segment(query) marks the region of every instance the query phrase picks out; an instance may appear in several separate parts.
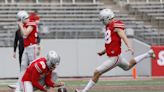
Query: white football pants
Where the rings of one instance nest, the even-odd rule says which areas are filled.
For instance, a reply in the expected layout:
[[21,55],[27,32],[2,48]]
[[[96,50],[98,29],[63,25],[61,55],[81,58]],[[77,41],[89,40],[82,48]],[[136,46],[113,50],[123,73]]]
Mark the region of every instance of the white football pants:
[[105,61],[99,66],[96,68],[96,70],[102,73],[106,72],[112,69],[117,66],[118,66],[123,69],[126,70],[128,67],[129,63],[126,59],[125,61],[125,57],[124,59],[120,54],[119,56],[111,57],[109,57],[109,59]]
[[[31,82],[32,81],[25,81],[22,83],[23,85],[22,84],[23,88],[23,92],[34,92],[35,90],[39,90],[33,86]],[[58,77],[56,72],[52,72],[52,77],[51,75],[52,79],[53,80],[55,81],[53,82],[57,81]],[[45,78],[43,78],[39,81],[41,85],[45,85],[46,87],[45,82]],[[49,88],[48,86],[47,88]]]
[[22,86],[21,81],[23,76],[26,69],[31,62],[37,58],[37,52],[38,48],[37,50],[37,45],[33,45],[29,46],[25,48],[24,47],[24,51],[22,57],[21,69],[20,74],[18,78],[18,81],[17,86],[15,92],[19,92],[19,90],[22,90],[21,87],[22,89],[21,84]]

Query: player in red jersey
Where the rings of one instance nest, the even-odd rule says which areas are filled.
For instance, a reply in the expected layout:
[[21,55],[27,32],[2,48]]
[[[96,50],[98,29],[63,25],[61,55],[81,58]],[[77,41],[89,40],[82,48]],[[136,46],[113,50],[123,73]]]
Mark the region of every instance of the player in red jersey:
[[36,10],[31,10],[33,11],[29,12],[29,16],[30,20],[35,20],[33,21],[37,22],[38,25],[40,21],[40,18],[38,14],[38,11],[35,9]]
[[[23,22],[24,22],[24,19],[20,19],[23,18],[21,17],[23,14],[27,15],[23,17],[29,17],[28,16],[30,17],[28,18],[30,21],[31,22],[35,22],[35,24],[36,28],[35,28],[37,33],[34,34],[38,34],[39,30],[38,31],[38,26],[40,19],[40,18],[36,12],[36,10],[33,11],[28,14],[30,15],[28,15],[26,11],[19,11],[19,13],[17,15],[17,20]],[[20,28],[19,28],[17,33],[16,38],[21,38],[18,40],[20,41],[19,46],[21,47],[21,51],[22,53],[21,54],[23,54],[22,47],[24,51],[24,40],[23,36],[20,31]],[[37,42],[36,40],[37,43],[35,47],[36,47],[35,50],[36,48],[35,52],[36,50],[36,56],[35,57],[40,55],[40,49],[41,51],[40,46],[40,39],[39,35],[35,35],[35,38],[37,38]],[[7,85],[11,88],[15,88],[16,85],[15,84],[14,84]],[[20,61],[22,61],[22,55],[20,55],[21,57],[20,59],[19,57]],[[16,43],[15,43],[14,46],[18,44]],[[15,54],[14,52],[13,57]],[[21,62],[20,64],[21,67]],[[17,36],[18,34],[18,37]]]
[[115,16],[111,9],[103,9],[102,11],[101,9],[99,16],[100,14],[100,21],[104,24],[106,29],[105,34],[105,50],[102,51],[97,54],[100,56],[101,56],[105,54],[108,56],[108,60],[104,61],[101,65],[97,67],[92,78],[85,87],[82,91],[80,91],[77,89],[76,88],[75,92],[86,92],[92,88],[97,82],[100,76],[108,71],[109,71],[117,66],[118,66],[124,70],[128,70],[132,68],[135,65],[141,61],[146,58],[151,57],[155,58],[155,54],[154,54],[153,50],[149,50],[149,51],[143,54],[131,59],[128,63],[124,57],[122,57],[121,50],[121,40],[123,40],[127,47],[128,48],[127,51],[129,51],[133,54],[134,52],[130,44],[129,43],[128,39],[124,31],[125,27],[125,26],[123,22],[114,18]]
[[38,89],[42,91],[46,92],[49,90],[46,88],[51,87],[59,87],[64,85],[64,84],[60,82],[61,83],[54,83],[53,79],[52,79],[53,77],[52,72],[60,62],[60,58],[58,54],[54,51],[49,51],[49,54],[48,52],[47,57],[42,57],[35,60],[27,67],[26,71],[23,76],[22,79],[23,88],[23,92],[32,92],[36,89]]
[[31,62],[35,59],[36,59],[37,53],[37,48],[36,50],[37,46],[37,25],[35,21],[31,20],[30,21],[29,14],[25,11],[19,11],[17,14],[18,20],[19,18],[18,25],[19,27],[24,40],[24,51],[22,57],[21,70],[17,86],[15,92],[20,92],[21,89],[20,84],[22,76],[24,73],[27,67],[30,63]]
[[38,15],[38,11],[35,9],[29,12],[29,18],[31,21],[35,21],[35,22],[37,26],[37,35],[38,33],[37,38],[37,42],[38,40],[37,45],[38,46],[37,49],[38,49],[37,52],[38,50],[37,55],[38,57],[40,54],[41,47],[40,44],[40,40],[41,40],[39,36],[39,31],[41,30],[39,30],[40,16]]

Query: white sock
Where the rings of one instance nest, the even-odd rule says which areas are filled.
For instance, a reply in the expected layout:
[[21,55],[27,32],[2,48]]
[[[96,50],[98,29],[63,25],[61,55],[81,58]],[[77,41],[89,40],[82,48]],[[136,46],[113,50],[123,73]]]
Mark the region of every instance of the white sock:
[[21,82],[22,76],[20,75],[16,84],[16,87],[15,92],[17,92],[21,91]]
[[21,90],[20,86],[20,82],[18,81],[16,84],[16,88],[14,92],[20,92]]
[[144,59],[149,57],[150,56],[148,52],[145,53],[135,57],[134,60],[135,58],[136,63],[138,63]]
[[86,92],[92,88],[95,84],[94,80],[93,82],[92,80],[93,79],[91,79],[82,91],[82,92]]
[[18,80],[16,86],[15,92],[18,92],[22,90],[22,81],[21,83],[22,79],[22,78],[25,72],[25,69],[21,69],[21,71],[19,75]]

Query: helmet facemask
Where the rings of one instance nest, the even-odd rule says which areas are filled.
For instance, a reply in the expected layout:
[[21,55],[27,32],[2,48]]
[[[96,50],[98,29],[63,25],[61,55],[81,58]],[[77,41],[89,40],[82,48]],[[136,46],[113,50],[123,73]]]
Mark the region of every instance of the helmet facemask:
[[23,17],[21,20],[23,23],[27,21],[28,17],[26,16],[27,17]]
[[108,17],[103,17],[101,18],[100,19],[100,20],[104,25],[108,24],[111,19]]
[[50,62],[49,67],[50,70],[54,70],[55,69],[58,64],[59,66],[59,61],[61,61],[57,58],[55,59],[51,59],[46,61]]
[[52,64],[50,68],[50,70],[54,70],[56,68],[56,64]]

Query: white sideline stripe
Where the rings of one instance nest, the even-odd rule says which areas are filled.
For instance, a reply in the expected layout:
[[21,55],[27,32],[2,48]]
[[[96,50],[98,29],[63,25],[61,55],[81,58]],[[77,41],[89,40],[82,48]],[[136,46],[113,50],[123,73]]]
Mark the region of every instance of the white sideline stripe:
[[7,80],[8,81],[0,81],[0,86],[7,85],[15,84],[17,81],[16,80],[12,81],[11,79],[11,81]]
[[[13,83],[1,83],[0,83],[0,86],[5,85],[9,85]],[[12,82],[14,83],[16,82]]]
[[[0,83],[0,86],[4,86],[16,83],[14,82],[9,82],[7,83]],[[68,85],[71,86],[78,86],[76,84],[70,84],[72,85]],[[79,86],[85,86],[85,84],[80,84]]]

